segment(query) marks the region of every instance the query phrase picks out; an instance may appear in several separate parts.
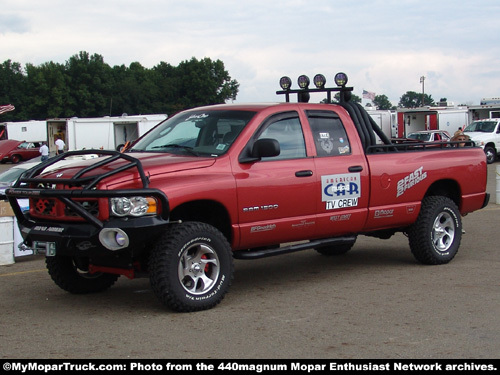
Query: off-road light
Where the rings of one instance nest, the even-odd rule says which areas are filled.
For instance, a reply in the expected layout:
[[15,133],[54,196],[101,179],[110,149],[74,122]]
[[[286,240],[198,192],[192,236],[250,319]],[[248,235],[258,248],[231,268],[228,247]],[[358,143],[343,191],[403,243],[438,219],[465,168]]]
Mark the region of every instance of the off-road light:
[[325,76],[321,74],[316,74],[313,80],[313,81],[315,85],[318,89],[324,88],[325,84],[326,84],[326,80]]
[[289,90],[292,82],[290,78],[286,76],[285,76],[280,79],[280,87],[284,90]]
[[346,74],[341,72],[340,72],[336,74],[334,80],[338,87],[344,87],[347,83],[348,82],[348,78]]
[[104,228],[99,234],[99,239],[102,245],[108,249],[114,251],[119,250],[128,246],[130,242],[128,236],[122,229],[118,228]]
[[310,80],[306,75],[302,75],[298,77],[298,84],[301,89],[305,89],[308,88],[309,84],[310,84]]

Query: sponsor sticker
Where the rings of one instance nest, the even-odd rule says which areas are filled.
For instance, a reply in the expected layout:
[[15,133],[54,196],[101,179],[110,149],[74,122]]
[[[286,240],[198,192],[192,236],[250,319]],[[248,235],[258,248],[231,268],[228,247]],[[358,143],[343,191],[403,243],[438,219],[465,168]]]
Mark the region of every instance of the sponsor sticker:
[[359,173],[350,173],[348,174],[341,174],[322,176],[322,201],[326,203],[326,209],[328,210],[339,209],[349,207],[354,207],[358,205],[358,201],[361,194],[361,182]]
[[406,176],[402,179],[398,181],[397,186],[397,197],[402,195],[409,189],[420,183],[422,181],[427,178],[427,172],[423,172],[423,165],[413,172]]

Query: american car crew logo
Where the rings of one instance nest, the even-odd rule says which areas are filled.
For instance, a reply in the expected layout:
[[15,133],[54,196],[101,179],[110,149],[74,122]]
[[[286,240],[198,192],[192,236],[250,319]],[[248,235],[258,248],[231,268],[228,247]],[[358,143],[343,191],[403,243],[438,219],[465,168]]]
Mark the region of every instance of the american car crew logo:
[[358,200],[361,195],[361,188],[360,173],[352,173],[348,174],[341,174],[322,176],[322,201],[326,203],[326,210],[339,209],[349,207],[354,207],[358,205]]

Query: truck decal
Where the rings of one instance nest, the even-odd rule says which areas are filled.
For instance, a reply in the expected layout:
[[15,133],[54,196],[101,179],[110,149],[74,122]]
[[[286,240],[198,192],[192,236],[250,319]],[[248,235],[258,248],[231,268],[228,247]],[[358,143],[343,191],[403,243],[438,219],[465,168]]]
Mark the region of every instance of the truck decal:
[[341,174],[322,176],[322,201],[326,203],[326,210],[338,209],[348,207],[354,207],[358,205],[358,200],[361,195],[360,174],[358,173],[351,173],[347,174]]
[[406,176],[402,179],[398,181],[397,186],[397,197],[404,195],[405,191],[416,185],[422,181],[427,178],[427,172],[423,172],[423,165],[413,172]]

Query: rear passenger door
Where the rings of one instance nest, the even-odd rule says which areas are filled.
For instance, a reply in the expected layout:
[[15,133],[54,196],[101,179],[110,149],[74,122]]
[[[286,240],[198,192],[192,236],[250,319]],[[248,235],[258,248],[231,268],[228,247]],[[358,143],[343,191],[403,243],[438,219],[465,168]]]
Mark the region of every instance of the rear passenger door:
[[[367,217],[369,197],[369,174],[367,162],[359,141],[359,137],[351,123],[345,128],[340,115],[332,110],[308,110],[306,113],[316,150],[315,167],[317,182],[316,194],[317,216],[316,235],[322,237],[352,233],[356,233],[363,228]],[[344,117],[346,121],[351,119]]]

